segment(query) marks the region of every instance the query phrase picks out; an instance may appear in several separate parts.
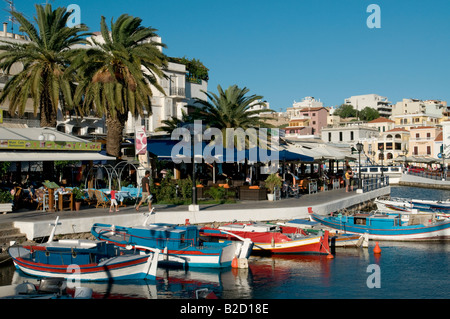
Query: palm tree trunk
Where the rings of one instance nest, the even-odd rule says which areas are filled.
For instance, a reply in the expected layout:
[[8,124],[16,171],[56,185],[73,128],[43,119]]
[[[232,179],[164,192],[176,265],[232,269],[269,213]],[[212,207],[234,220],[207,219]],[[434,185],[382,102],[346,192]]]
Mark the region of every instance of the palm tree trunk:
[[123,130],[125,125],[126,117],[118,115],[116,118],[111,117],[108,111],[106,116],[107,136],[106,151],[108,155],[116,157],[116,158],[121,156],[121,145],[123,137]]
[[43,127],[56,127],[57,125],[57,114],[55,108],[53,106],[51,101],[47,90],[44,90],[41,96],[40,105],[40,126]]

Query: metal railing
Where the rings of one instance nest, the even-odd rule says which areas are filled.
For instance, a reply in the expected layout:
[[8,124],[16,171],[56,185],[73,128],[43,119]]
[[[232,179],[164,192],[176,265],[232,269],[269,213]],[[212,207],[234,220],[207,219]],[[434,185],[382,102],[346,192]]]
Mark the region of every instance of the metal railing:
[[178,96],[185,97],[185,88],[177,87],[171,87],[170,90],[170,95],[173,96]]
[[[366,192],[370,191],[384,187],[389,186],[389,176],[384,175],[386,176],[380,177],[382,176],[362,176],[362,188],[363,192]],[[358,178],[355,178],[356,184],[357,186],[359,182]]]
[[40,120],[31,119],[17,118],[3,118],[3,123],[8,123],[21,124],[25,124],[29,127],[40,127]]
[[409,172],[405,172],[409,175],[421,177],[430,179],[435,180],[448,180],[448,173],[437,172],[417,171],[418,172],[411,171],[407,171]]

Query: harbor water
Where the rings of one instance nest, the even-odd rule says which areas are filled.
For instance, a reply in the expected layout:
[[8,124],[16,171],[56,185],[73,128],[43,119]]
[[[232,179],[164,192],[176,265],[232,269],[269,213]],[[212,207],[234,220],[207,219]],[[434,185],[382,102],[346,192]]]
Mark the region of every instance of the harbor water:
[[[229,299],[447,299],[450,295],[449,261],[450,257],[450,245],[444,242],[410,243],[381,241],[379,245],[381,249],[381,255],[373,254],[374,242],[370,243],[369,248],[336,248],[334,259],[329,259],[325,256],[300,255],[264,257],[252,256],[249,261],[249,269],[203,270],[159,269],[156,281],[139,281],[104,284],[82,283],[82,286],[93,288],[95,298],[186,299],[195,298],[195,291],[206,288],[214,293],[220,298]],[[391,197],[441,200],[450,198],[450,191],[417,188],[398,186],[392,186]],[[32,279],[14,269],[11,264],[0,264],[0,286]]]

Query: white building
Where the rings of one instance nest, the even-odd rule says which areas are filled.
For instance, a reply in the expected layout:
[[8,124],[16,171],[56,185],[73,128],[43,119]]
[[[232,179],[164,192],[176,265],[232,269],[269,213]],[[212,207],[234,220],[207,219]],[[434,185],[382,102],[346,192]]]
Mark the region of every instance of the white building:
[[368,94],[364,95],[351,96],[350,98],[345,99],[344,104],[348,104],[353,106],[357,110],[361,111],[366,107],[372,108],[378,111],[381,116],[386,118],[390,116],[392,112],[392,107],[390,106],[390,102],[387,97],[385,97],[375,94]]
[[302,99],[302,101],[298,102],[294,101],[293,106],[289,108],[288,107],[286,112],[289,118],[291,118],[301,116],[300,111],[305,108],[318,108],[323,107],[323,103],[319,100],[317,100],[313,97],[309,96]]
[[434,115],[442,118],[442,113],[447,110],[447,104],[445,101],[433,100],[428,100],[424,101],[417,99],[404,99],[396,103],[392,110],[392,115],[395,116],[407,114],[421,113]]
[[[270,110],[270,103],[264,100],[257,100],[249,104],[248,112],[249,111],[255,111],[266,110]],[[266,114],[270,114],[273,113],[269,111],[267,112],[262,112],[258,115]]]
[[[152,104],[152,115],[145,115],[143,119],[139,116],[135,118],[129,113],[128,119],[125,128],[125,134],[133,134],[135,130],[135,125],[143,125],[147,133],[154,134],[165,134],[163,133],[155,133],[156,129],[162,125],[162,121],[167,120],[173,117],[181,118],[183,110],[187,113],[187,107],[188,103],[193,103],[195,97],[206,100],[206,94],[200,91],[207,91],[207,82],[203,80],[195,80],[197,81],[188,80],[186,76],[187,72],[185,64],[169,62],[167,68],[164,72],[167,78],[159,78],[158,83],[164,90],[164,94],[160,92],[157,88],[151,85],[153,96],[151,100]],[[104,41],[101,37],[101,33],[96,32],[94,36],[97,42]],[[154,42],[161,43],[161,37],[155,37],[148,40]],[[160,50],[162,53],[162,47],[158,47]]]
[[321,138],[325,143],[340,144],[347,144],[351,145],[355,144],[359,141],[366,139],[374,138],[378,138],[379,134],[378,129],[374,127],[370,127],[362,123],[349,123],[345,125],[336,126],[332,127],[326,127],[322,128],[321,134]]

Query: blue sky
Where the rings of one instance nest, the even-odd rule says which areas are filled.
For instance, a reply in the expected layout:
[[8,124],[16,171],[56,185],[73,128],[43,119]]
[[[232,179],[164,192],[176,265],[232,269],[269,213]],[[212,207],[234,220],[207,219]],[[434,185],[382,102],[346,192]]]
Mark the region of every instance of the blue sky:
[[[394,103],[404,98],[433,99],[442,99],[450,102],[450,78],[446,75],[450,69],[450,2],[446,0],[410,1],[388,0],[281,0],[277,1],[257,0],[158,0],[99,1],[89,0],[54,0],[52,6],[66,6],[72,3],[80,5],[82,22],[88,25],[91,31],[98,31],[101,14],[109,21],[123,13],[141,17],[144,25],[156,28],[163,41],[168,47],[165,51],[168,56],[198,58],[210,69],[209,91],[216,92],[218,83],[224,88],[234,84],[250,88],[250,93],[264,96],[274,110],[279,111],[291,106],[294,100],[299,101],[307,95],[321,99],[325,106],[341,105],[344,99],[353,95],[374,93],[387,97]],[[366,21],[370,14],[366,12],[368,5],[373,3],[379,5],[381,16],[381,29],[371,29],[367,27]],[[16,9],[31,18],[35,11],[33,3],[46,3],[44,1],[15,0]],[[5,20],[8,13],[2,11]]]

